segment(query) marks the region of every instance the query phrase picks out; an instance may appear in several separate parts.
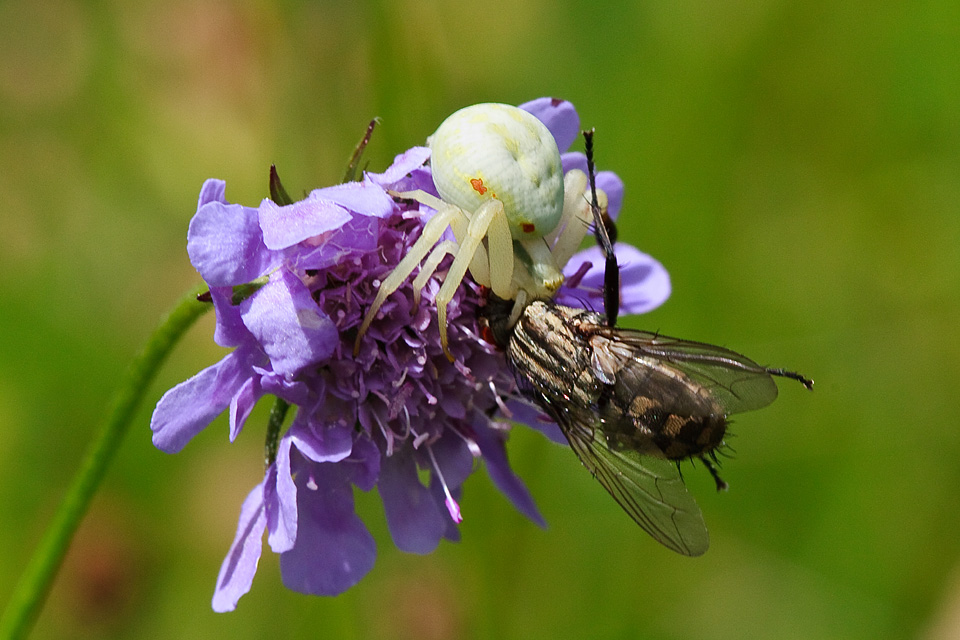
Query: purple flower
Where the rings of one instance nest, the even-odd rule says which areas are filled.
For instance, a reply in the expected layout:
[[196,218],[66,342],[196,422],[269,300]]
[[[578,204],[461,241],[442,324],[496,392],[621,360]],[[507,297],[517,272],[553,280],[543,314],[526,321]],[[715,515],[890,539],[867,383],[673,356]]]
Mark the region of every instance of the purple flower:
[[[458,540],[460,488],[482,457],[494,484],[532,521],[544,524],[530,495],[509,466],[505,447],[510,417],[556,435],[538,413],[514,402],[516,388],[502,353],[479,337],[478,308],[484,303],[482,290],[467,277],[448,306],[448,331],[453,363],[441,351],[434,298],[440,286],[435,277],[424,287],[420,304],[415,305],[410,281],[389,297],[353,355],[357,328],[383,280],[406,253],[424,224],[419,205],[394,201],[386,191],[420,189],[436,194],[428,165],[429,150],[418,146],[400,155],[383,174],[365,174],[363,181],[318,189],[300,201],[283,207],[265,199],[257,209],[227,203],[223,181],[206,181],[188,235],[189,258],[209,286],[217,318],[214,340],[234,350],[219,362],[168,391],[158,403],[151,422],[155,446],[174,453],[222,412],[229,409],[230,440],[238,436],[257,401],[266,394],[281,398],[296,410],[290,425],[277,444],[275,458],[242,505],[236,536],[220,571],[213,600],[215,611],[230,611],[251,585],[261,553],[264,531],[271,549],[279,555],[284,585],[299,592],[335,596],[355,584],[373,567],[375,541],[354,511],[353,490],[378,488],[393,542],[407,553],[430,553],[443,538]],[[656,261],[625,245],[616,245],[624,269],[623,310],[632,311],[653,309],[670,294],[667,274]],[[575,256],[566,269],[570,282],[559,296],[565,304],[594,305],[603,261],[589,250]],[[576,138],[580,122],[571,104],[546,98],[522,105],[545,122],[564,149]],[[602,172],[597,181],[609,193],[611,214],[618,213],[623,185],[613,173]],[[239,303],[233,301],[234,287],[252,282],[259,288]],[[582,153],[564,154],[564,166],[579,166]],[[428,483],[421,482],[420,470],[427,470]]]

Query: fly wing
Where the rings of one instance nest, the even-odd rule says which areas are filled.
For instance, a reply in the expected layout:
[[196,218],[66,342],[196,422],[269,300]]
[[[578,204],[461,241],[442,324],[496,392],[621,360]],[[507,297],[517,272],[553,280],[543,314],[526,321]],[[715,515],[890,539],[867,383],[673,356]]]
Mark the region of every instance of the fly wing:
[[701,556],[709,547],[709,537],[700,509],[687,489],[675,464],[665,460],[643,455],[636,451],[620,447],[605,435],[603,430],[581,420],[577,412],[566,412],[558,422],[572,448],[584,465],[628,514],[652,537],[675,552],[689,556]]
[[[768,369],[742,355],[719,346],[673,338],[643,331],[629,330],[593,325],[590,330],[629,350],[631,357],[622,363],[622,367],[617,373],[617,384],[633,390],[648,389],[656,378],[668,379],[684,376],[701,386],[713,402],[704,402],[705,398],[673,398],[674,407],[668,399],[663,402],[665,408],[682,415],[702,415],[715,412],[718,404],[724,414],[737,413],[762,408],[776,400],[778,390],[772,376],[783,372]],[[652,385],[655,389],[666,385]]]

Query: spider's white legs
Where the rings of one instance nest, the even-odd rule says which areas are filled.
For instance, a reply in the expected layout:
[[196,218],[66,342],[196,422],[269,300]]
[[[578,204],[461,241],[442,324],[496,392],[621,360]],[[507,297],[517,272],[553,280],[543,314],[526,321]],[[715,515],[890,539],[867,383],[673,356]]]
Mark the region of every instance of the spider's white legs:
[[552,246],[558,237],[574,218],[577,207],[588,187],[588,178],[584,172],[573,168],[564,175],[564,199],[563,212],[560,221],[552,231],[544,236],[548,244]]
[[[469,266],[470,273],[479,284],[486,286],[491,286],[489,267],[490,263],[487,258],[487,253],[482,244],[479,243]],[[392,197],[414,200],[439,211],[443,208],[454,206],[422,190],[416,190],[405,192],[388,191]],[[449,225],[459,243],[466,235],[470,219],[462,209],[457,208],[458,215],[450,217]],[[492,232],[503,237],[505,228],[506,236],[512,240],[506,219],[503,215],[502,229],[498,227]],[[457,255],[457,250],[451,250],[450,254]],[[436,260],[439,264],[440,257]]]
[[[512,284],[514,272],[513,238],[501,204],[494,213],[486,233],[488,241],[489,257],[489,286],[496,295],[504,299],[511,298],[516,290]],[[477,278],[471,266],[471,273]],[[478,245],[478,249],[483,247]]]
[[422,190],[416,190],[404,192],[399,192],[388,190],[387,192],[391,197],[415,201],[428,206],[439,212],[441,208],[455,206],[441,200],[437,197]]
[[418,274],[412,283],[413,293],[413,298],[415,307],[419,305],[421,292],[427,281],[433,275],[441,261],[448,255],[456,255],[457,244],[453,241],[447,240],[436,245],[422,265]]
[[[557,265],[565,265],[577,250],[585,237],[593,220],[590,202],[586,195],[587,183],[587,176],[580,170],[571,170],[565,176],[564,181],[565,185],[564,211],[561,223],[547,241],[554,240],[552,252]],[[598,199],[602,193],[598,190]],[[601,199],[606,200],[605,193]]]
[[454,293],[461,283],[478,247],[485,236],[493,219],[498,216],[503,217],[503,205],[499,200],[491,199],[482,204],[474,214],[468,226],[455,259],[448,272],[440,289],[435,298],[435,302],[438,310],[438,326],[440,333],[442,349],[450,361],[455,361],[448,348],[446,315],[447,305],[452,299]]
[[513,327],[519,319],[523,311],[527,305],[527,292],[521,289],[517,291],[517,296],[515,300],[514,305],[508,318],[508,326]]
[[441,203],[437,212],[424,226],[421,235],[397,266],[381,283],[376,297],[368,311],[359,329],[354,348],[355,356],[359,351],[360,340],[372,322],[379,309],[388,296],[396,290],[410,275],[414,269],[427,254],[436,243],[449,225],[451,219],[460,214],[460,210],[452,205]]
[[[484,286],[490,286],[489,262],[487,257],[487,253],[482,243],[477,246],[473,257],[468,268],[475,281]],[[470,221],[464,214],[451,221],[451,228],[459,244],[466,235]],[[455,250],[452,254],[457,255]]]

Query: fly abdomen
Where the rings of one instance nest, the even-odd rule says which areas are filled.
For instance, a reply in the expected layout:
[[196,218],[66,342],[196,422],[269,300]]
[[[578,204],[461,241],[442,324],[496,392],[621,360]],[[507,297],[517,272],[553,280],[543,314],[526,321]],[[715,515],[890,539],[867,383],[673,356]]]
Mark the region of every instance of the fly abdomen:
[[601,427],[612,442],[619,442],[621,446],[640,451],[647,455],[673,460],[680,460],[692,457],[697,457],[710,452],[722,444],[728,422],[722,413],[705,413],[701,415],[684,415],[671,410],[653,398],[638,393],[628,402],[618,402],[617,396],[609,397],[609,402],[597,408],[602,418]]
[[663,453],[663,457],[672,460],[680,460],[709,453],[718,447],[723,441],[727,425],[727,419],[721,415],[691,416],[682,416],[675,414],[664,414],[657,416],[648,416],[640,421],[653,431],[652,440]]

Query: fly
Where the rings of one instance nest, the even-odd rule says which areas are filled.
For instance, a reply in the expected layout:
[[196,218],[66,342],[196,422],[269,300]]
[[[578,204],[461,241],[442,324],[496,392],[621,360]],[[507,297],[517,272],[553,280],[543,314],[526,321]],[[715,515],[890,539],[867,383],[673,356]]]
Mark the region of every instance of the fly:
[[[538,405],[558,425],[582,463],[622,507],[652,537],[674,551],[691,557],[703,554],[710,544],[701,511],[682,480],[678,462],[694,457],[702,461],[716,481],[718,490],[727,488],[712,462],[727,430],[728,415],[765,407],[777,398],[776,376],[797,380],[810,390],[814,382],[797,373],[765,367],[736,352],[717,346],[615,327],[620,276],[610,240],[609,219],[603,221],[594,199],[595,230],[606,255],[605,314],[562,306],[550,301],[535,301],[526,306],[514,325],[509,324],[513,302],[490,296],[484,314],[493,340],[504,349],[521,394]],[[587,140],[588,172],[594,194],[591,132],[583,132]]]

